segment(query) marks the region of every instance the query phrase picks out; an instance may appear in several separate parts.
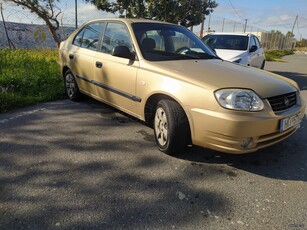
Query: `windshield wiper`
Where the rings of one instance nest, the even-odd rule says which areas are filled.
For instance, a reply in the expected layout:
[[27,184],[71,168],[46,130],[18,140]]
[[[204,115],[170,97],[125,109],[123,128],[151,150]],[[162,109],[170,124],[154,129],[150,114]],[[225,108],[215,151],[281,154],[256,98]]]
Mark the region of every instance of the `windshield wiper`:
[[164,56],[171,57],[172,57],[177,60],[186,59],[220,59],[219,57],[215,56],[205,53],[201,53],[193,51],[187,51],[186,53],[182,54],[177,53],[168,51],[154,50],[148,50],[147,53],[160,54]]
[[145,52],[148,52],[146,53],[160,54],[164,56],[171,57],[173,57],[171,58],[175,60],[188,59],[201,59],[197,56],[193,55],[181,54],[174,52],[167,51],[153,50],[149,50]]
[[149,53],[153,53],[160,54],[166,56],[180,56],[180,54],[175,53],[167,51],[155,50],[146,50],[145,52]]
[[217,56],[211,55],[207,53],[202,53],[194,51],[189,51],[185,54],[191,56],[195,57],[196,55],[198,59],[222,59]]

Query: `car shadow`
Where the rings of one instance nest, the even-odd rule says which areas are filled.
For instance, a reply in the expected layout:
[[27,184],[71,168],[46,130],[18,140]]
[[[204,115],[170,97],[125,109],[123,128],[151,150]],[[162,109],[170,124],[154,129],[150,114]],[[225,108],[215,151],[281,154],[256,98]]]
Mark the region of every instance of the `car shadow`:
[[[275,179],[299,181],[307,181],[307,155],[305,154],[307,146],[306,138],[307,134],[307,119],[305,115],[299,130],[289,138],[277,144],[267,148],[256,151],[258,152],[247,154],[240,154],[236,155],[223,153],[200,147],[194,146],[187,149],[187,150],[176,156],[176,158],[192,162],[191,165],[197,167],[204,164],[210,164],[227,165],[231,167],[262,176]],[[107,112],[101,116],[110,116],[115,117],[117,113],[125,123],[134,122],[139,122],[144,126],[146,125],[134,118],[111,107],[101,103],[91,98],[85,97],[82,103],[84,103],[93,108],[104,108]],[[145,132],[144,133],[140,132],[138,133],[144,136],[143,141],[155,142],[153,129],[151,133]]]
[[302,122],[299,130],[288,139],[270,147],[256,151],[258,152],[247,154],[240,154],[236,155],[223,153],[200,147],[192,147],[183,153],[177,156],[179,159],[190,161],[191,165],[198,166],[201,164],[225,164],[231,167],[262,176],[279,180],[303,181],[307,181],[307,160],[306,149],[307,145],[306,141],[307,131],[307,120],[305,116]]

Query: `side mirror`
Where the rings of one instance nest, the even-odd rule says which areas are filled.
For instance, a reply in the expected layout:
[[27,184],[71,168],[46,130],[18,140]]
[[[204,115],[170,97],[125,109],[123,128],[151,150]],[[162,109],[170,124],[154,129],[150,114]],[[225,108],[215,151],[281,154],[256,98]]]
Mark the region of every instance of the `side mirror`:
[[253,45],[251,46],[249,51],[251,52],[255,52],[257,50],[257,46],[255,45]]
[[117,46],[113,49],[112,53],[112,57],[113,56],[124,58],[131,60],[134,60],[135,56],[134,53],[130,52],[129,48],[127,46],[119,45],[121,46]]

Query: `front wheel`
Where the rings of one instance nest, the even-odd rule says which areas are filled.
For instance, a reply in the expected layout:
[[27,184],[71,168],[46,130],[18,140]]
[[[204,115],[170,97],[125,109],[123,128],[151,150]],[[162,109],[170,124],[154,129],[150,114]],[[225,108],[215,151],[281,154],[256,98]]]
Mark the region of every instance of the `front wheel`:
[[265,62],[264,60],[260,68],[263,69],[264,69],[265,63]]
[[70,69],[65,72],[64,79],[65,89],[66,93],[70,100],[74,101],[78,101],[81,97],[79,89],[77,83],[73,74]]
[[165,153],[172,155],[177,154],[184,149],[187,145],[187,143],[190,132],[188,121],[186,115],[184,111],[178,103],[172,100],[164,99],[159,102],[156,109],[154,120],[154,127],[155,139],[159,150]]

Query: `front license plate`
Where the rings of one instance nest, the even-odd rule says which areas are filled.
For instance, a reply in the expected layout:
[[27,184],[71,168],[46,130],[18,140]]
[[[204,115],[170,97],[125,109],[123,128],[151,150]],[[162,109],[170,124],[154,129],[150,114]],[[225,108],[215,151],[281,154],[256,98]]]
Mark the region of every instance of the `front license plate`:
[[280,121],[280,132],[282,132],[294,126],[295,126],[300,123],[302,118],[301,113],[299,113],[295,115],[290,117],[285,118]]

